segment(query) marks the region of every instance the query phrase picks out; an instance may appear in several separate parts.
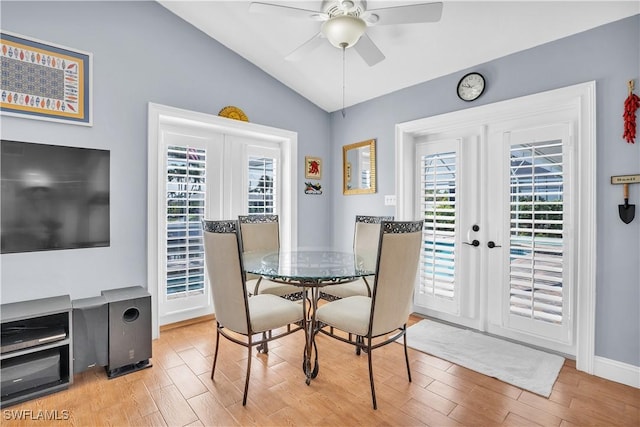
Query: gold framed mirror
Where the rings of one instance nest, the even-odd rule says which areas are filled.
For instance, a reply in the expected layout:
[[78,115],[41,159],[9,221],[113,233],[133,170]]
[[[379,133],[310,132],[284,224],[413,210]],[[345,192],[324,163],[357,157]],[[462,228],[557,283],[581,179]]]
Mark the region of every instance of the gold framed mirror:
[[343,194],[347,195],[376,193],[376,158],[375,139],[372,139],[343,146]]

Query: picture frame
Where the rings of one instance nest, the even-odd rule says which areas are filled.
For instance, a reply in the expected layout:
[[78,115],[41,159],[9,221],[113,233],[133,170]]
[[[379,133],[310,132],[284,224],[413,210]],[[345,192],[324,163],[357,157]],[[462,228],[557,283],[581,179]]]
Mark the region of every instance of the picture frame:
[[39,40],[0,29],[0,54],[3,72],[2,85],[0,89],[0,114],[10,116],[88,126],[93,125],[92,98],[92,66],[93,54],[86,52]]
[[376,138],[363,141],[343,146],[343,195],[369,194],[376,193]]
[[305,156],[305,179],[321,179],[322,175],[322,161],[320,157],[309,156]]

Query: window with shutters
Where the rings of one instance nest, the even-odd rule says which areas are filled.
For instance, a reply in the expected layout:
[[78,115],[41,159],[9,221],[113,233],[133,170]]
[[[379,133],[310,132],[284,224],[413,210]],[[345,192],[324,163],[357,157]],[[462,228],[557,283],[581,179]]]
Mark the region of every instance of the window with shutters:
[[263,126],[155,104],[149,104],[148,179],[147,279],[148,289],[157,305],[152,320],[154,336],[158,336],[160,326],[208,315],[215,311],[207,275],[202,232],[202,220],[232,219],[250,213],[278,214],[280,218],[281,248],[290,249],[297,241],[297,136],[295,132]]
[[423,243],[419,276],[420,280],[420,292],[437,297],[452,300],[455,296],[455,245],[456,223],[456,152],[441,152],[436,154],[422,155],[419,160],[420,194],[420,211],[424,218]]
[[257,215],[277,214],[276,205],[277,191],[276,158],[249,156],[248,161],[248,213]]
[[167,147],[166,158],[166,278],[165,288],[167,299],[183,298],[189,295],[203,294],[205,282],[202,222],[205,212],[206,158],[206,149],[171,145]]
[[554,140],[512,145],[510,152],[510,262],[509,273],[510,295],[510,314],[546,322],[560,324],[563,320],[563,205],[563,147],[562,140]]

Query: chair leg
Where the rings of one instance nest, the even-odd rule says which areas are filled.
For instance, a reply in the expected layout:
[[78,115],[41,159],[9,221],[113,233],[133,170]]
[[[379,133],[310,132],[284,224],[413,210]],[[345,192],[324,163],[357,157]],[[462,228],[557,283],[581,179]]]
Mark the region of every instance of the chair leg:
[[408,381],[411,382],[412,382],[411,374],[408,356],[407,345],[406,329],[406,325],[405,324],[404,345],[404,350],[406,363],[408,376]]
[[371,339],[369,337],[367,340],[367,350],[369,373],[371,388],[373,408],[375,410],[377,409],[377,405],[375,392],[373,372],[372,363]]
[[215,371],[218,353],[219,345],[220,333],[218,329],[216,327],[216,346],[214,354],[214,358],[212,370],[211,375],[211,380],[212,378],[213,380]]
[[268,336],[266,330],[262,335],[264,341],[266,341],[262,344],[259,344],[257,347],[258,354],[259,353],[267,354],[268,352],[268,344],[266,340],[267,340]]
[[247,368],[245,385],[244,389],[243,402],[243,406],[246,406],[247,397],[248,393],[249,380],[250,376],[251,363],[252,355],[252,342],[251,337],[249,334],[248,343],[248,348],[247,346],[248,351],[247,355],[248,357]]

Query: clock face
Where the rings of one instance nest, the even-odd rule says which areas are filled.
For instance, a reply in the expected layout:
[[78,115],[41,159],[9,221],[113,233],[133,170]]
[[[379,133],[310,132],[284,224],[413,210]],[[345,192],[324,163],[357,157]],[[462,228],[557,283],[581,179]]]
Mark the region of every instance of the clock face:
[[485,86],[485,81],[483,76],[478,73],[474,72],[466,75],[462,78],[458,84],[457,91],[459,97],[463,100],[468,101],[472,101],[476,99],[483,93]]

